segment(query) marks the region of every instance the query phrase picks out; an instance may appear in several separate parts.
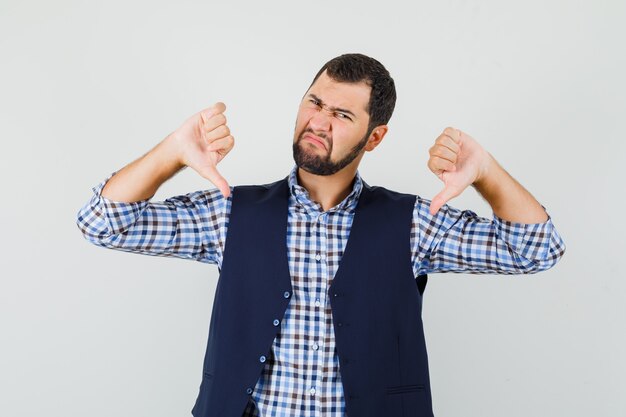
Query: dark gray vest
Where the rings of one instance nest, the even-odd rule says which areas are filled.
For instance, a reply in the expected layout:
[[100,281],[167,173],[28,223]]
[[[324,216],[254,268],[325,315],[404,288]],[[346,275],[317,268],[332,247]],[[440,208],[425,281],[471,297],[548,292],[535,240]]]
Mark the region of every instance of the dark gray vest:
[[[347,244],[329,292],[347,415],[353,417],[433,417],[427,355],[421,317],[422,295],[428,276],[414,277],[411,263],[410,232],[415,196],[364,184],[356,209]],[[223,260],[213,306],[201,385],[192,413],[196,417],[240,417],[260,376],[292,294],[286,242],[289,190],[287,178],[270,184],[234,187]]]

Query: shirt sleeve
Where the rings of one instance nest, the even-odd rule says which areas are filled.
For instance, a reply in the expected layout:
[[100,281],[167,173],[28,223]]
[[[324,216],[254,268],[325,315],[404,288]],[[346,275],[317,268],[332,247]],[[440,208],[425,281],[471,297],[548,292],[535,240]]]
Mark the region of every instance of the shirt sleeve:
[[175,257],[217,264],[220,268],[232,198],[233,186],[230,195],[226,200],[218,189],[204,190],[171,197],[159,202],[152,202],[150,198],[135,202],[119,202],[110,200],[100,194],[103,188],[116,171],[111,174],[99,184],[92,188],[93,194],[88,202],[77,212],[76,224],[85,238],[93,244],[112,249],[149,255]]
[[471,210],[460,210],[447,204],[443,205],[434,216],[429,213],[430,200],[417,196],[413,214],[411,234],[411,246],[414,275],[443,272],[482,274],[530,274],[546,270],[555,265],[565,252],[565,244],[554,226],[550,214],[545,222],[532,224],[512,222],[502,219],[494,213],[492,219],[481,217]]

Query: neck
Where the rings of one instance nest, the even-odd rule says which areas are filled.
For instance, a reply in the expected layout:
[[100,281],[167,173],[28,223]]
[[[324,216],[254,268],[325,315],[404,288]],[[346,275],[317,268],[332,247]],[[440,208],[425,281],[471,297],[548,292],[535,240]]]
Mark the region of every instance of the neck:
[[298,167],[297,172],[298,184],[302,186],[307,190],[312,201],[319,203],[322,207],[323,211],[327,211],[337,205],[347,197],[352,190],[355,178],[357,167],[350,165],[334,174],[325,176],[312,174]]

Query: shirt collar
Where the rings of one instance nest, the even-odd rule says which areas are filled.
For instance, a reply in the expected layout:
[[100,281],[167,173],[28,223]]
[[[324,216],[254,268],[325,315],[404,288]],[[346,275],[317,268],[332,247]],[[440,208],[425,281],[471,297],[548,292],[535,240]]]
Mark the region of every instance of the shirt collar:
[[[304,187],[298,184],[297,175],[298,166],[294,165],[288,177],[288,183],[290,192],[297,202],[304,206],[308,212],[322,213],[322,208],[320,204],[311,200],[309,193]],[[328,211],[332,211],[349,210],[355,207],[363,187],[363,181],[357,169],[352,190],[348,196],[341,202]]]

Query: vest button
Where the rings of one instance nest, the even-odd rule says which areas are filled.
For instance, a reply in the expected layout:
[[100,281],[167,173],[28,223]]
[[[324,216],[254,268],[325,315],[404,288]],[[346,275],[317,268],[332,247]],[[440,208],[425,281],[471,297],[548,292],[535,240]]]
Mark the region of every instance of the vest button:
[[341,324],[343,323],[339,322],[336,324],[340,327],[343,325]]
[[278,319],[274,319],[273,321],[273,325],[276,326],[278,326],[280,322]]
[[260,356],[259,360],[262,364],[263,363],[266,361],[266,358],[263,354],[262,356]]
[[252,388],[248,387],[246,390],[246,392],[248,395],[252,394],[253,391]]
[[283,298],[288,298],[290,297],[290,293],[289,291],[285,291],[283,295],[285,297]]

